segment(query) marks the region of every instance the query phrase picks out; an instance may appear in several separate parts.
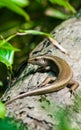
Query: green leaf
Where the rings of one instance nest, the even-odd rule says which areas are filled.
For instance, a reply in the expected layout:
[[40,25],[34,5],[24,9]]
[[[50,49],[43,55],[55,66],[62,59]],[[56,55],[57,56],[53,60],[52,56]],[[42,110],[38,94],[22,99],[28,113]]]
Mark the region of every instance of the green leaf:
[[4,7],[5,6],[1,1],[0,4],[0,8]]
[[12,46],[8,41],[12,39],[12,38],[16,36],[16,34],[14,34],[10,36],[6,39],[2,40],[0,40],[0,62],[4,63],[7,67],[8,68],[9,68],[12,73],[12,67],[14,56],[15,51],[20,51],[20,50]]
[[2,45],[3,41],[4,40],[0,40],[0,51],[2,49],[9,50],[20,51],[20,50],[12,46],[9,42],[4,42],[6,43]]
[[29,4],[29,0],[10,0],[19,6],[22,7],[28,6]]
[[64,6],[65,8],[70,10],[71,11],[73,12],[71,13],[76,13],[76,10],[72,7],[74,6],[71,6],[67,0],[49,0],[51,3],[61,5],[59,6]]
[[28,14],[21,8],[16,4],[10,0],[0,0],[0,3],[3,4],[4,4],[4,6],[16,13],[20,15],[25,17],[25,19],[29,21],[30,19]]
[[[10,0],[10,2],[12,2],[21,7],[24,7],[29,5],[29,0]],[[5,6],[4,2],[1,2],[0,0],[0,5]]]
[[[19,49],[13,47],[10,43],[6,42],[6,43],[2,45],[0,44],[1,45],[0,48],[0,62],[4,63],[5,65],[11,69],[12,69],[13,60],[14,56],[14,52],[16,51],[19,51]],[[2,40],[0,40],[0,43],[2,43]]]
[[5,117],[6,111],[5,105],[1,102],[0,103],[0,118],[4,119],[3,118]]
[[69,16],[58,10],[56,9],[50,8],[46,10],[45,13],[46,15],[57,18],[62,19],[67,19]]
[[13,59],[14,55],[14,51],[10,50],[2,49],[0,49],[0,62],[4,63],[5,65],[11,69],[12,69]]

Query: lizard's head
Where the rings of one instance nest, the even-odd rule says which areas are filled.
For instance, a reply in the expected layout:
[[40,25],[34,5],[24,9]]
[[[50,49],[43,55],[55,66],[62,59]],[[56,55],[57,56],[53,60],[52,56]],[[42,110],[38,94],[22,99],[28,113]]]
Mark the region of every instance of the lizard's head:
[[29,59],[28,58],[28,62],[34,65],[45,66],[49,65],[48,64],[48,60],[43,56],[36,56],[38,57],[33,57]]

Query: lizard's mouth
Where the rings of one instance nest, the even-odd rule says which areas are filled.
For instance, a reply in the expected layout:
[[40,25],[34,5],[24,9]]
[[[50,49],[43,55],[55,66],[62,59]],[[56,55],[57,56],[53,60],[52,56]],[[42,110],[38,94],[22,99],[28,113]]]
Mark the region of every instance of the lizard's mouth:
[[28,63],[32,64],[36,64],[36,61],[35,60],[31,58],[32,59],[28,59]]

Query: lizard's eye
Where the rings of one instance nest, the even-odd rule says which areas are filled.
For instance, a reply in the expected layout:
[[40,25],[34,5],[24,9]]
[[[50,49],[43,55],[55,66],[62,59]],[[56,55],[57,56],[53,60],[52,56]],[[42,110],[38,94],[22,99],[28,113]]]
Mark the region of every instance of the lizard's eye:
[[34,61],[37,61],[37,59],[34,59]]

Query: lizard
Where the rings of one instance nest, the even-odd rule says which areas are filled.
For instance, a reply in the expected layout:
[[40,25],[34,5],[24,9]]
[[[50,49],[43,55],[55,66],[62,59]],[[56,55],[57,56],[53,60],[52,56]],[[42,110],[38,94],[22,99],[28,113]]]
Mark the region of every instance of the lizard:
[[47,55],[41,55],[43,56],[38,56],[30,58],[29,59],[28,61],[30,64],[42,66],[43,68],[50,67],[52,71],[56,72],[57,78],[54,82],[51,83],[46,86],[44,86],[41,88],[36,89],[22,94],[10,99],[10,100],[5,103],[5,105],[7,105],[13,101],[18,99],[23,98],[27,96],[33,96],[45,94],[57,91],[62,89],[66,86],[71,86],[70,90],[73,92],[79,85],[80,84],[76,81],[74,81],[72,80],[73,74],[73,72],[71,68],[67,62],[63,59],[57,56]]

